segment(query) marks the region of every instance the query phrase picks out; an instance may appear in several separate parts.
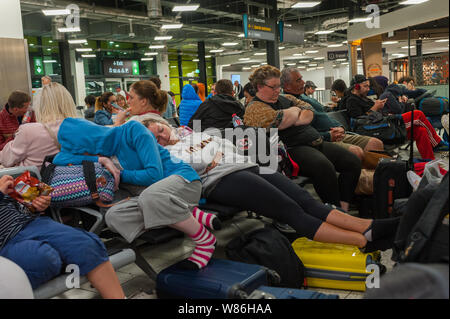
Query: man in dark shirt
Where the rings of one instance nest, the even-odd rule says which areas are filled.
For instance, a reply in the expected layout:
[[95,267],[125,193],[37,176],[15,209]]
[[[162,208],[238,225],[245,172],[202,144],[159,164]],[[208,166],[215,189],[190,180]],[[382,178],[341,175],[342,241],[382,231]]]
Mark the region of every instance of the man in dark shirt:
[[370,83],[368,79],[363,75],[356,75],[351,82],[351,92],[346,101],[346,107],[348,115],[352,118],[356,118],[360,116],[365,115],[370,111],[379,111],[384,108],[387,99],[373,101],[367,98],[367,95],[370,90]]
[[[307,96],[306,94],[302,94],[306,85],[302,78],[302,76],[297,68],[293,67],[283,69],[281,78],[281,82],[283,86],[284,93],[292,95],[305,102],[310,104],[314,109],[314,120],[310,123],[315,129],[319,131],[324,140],[331,142],[343,147],[357,156],[363,161],[364,156],[364,151],[373,150],[384,150],[384,146],[382,141],[378,139],[360,135],[346,134],[345,130],[341,123],[328,116],[320,102]],[[310,86],[315,86],[311,81]]]
[[189,127],[194,128],[194,120],[201,120],[201,132],[209,128],[219,128],[217,129],[233,128],[232,117],[234,113],[242,119],[244,115],[244,108],[242,104],[234,98],[233,85],[231,81],[226,79],[221,79],[215,85],[215,95],[205,100],[198,108],[191,118],[188,124]]
[[[324,141],[319,132],[310,125],[314,115],[311,105],[293,97],[280,96],[281,86],[280,78],[281,74],[279,70],[269,65],[265,65],[255,70],[249,79],[257,91],[254,100],[247,106],[244,118],[244,124],[251,126],[270,128],[278,128],[281,140],[287,145],[289,154],[294,161],[299,164],[301,175],[311,177],[316,192],[324,202],[333,204],[347,210],[357,184],[361,170],[361,162],[355,155],[332,143]],[[338,179],[336,171],[341,172]]]

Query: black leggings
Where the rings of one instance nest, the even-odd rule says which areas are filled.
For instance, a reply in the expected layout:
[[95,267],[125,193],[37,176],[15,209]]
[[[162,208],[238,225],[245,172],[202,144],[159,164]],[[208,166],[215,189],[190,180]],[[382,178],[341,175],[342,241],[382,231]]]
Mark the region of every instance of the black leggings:
[[[296,146],[288,149],[290,157],[299,165],[299,175],[311,178],[316,192],[323,202],[333,204],[339,207],[341,201],[350,202],[354,194],[359,178],[361,171],[361,162],[357,156],[340,146],[329,142],[324,142],[320,145],[315,147],[309,146]],[[340,173],[338,178],[336,172]]]
[[288,224],[302,236],[313,239],[316,232],[320,226],[326,219],[329,213],[332,209],[317,201],[305,190],[278,172],[271,174],[260,174],[258,166],[245,170],[234,172],[222,178],[207,198],[224,205],[234,206],[246,210],[252,211],[266,217]]

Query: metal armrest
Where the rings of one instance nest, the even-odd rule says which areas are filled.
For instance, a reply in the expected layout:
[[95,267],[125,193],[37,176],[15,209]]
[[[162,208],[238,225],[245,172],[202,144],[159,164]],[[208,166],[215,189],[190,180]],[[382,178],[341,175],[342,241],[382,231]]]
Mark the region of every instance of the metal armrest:
[[95,217],[96,221],[93,225],[88,231],[97,234],[99,234],[103,228],[104,221],[104,217],[102,213],[97,210],[94,209],[89,207],[72,207],[56,208],[52,207],[51,210],[52,215],[53,219],[61,223],[62,223],[61,210],[64,209],[70,209],[85,213]]

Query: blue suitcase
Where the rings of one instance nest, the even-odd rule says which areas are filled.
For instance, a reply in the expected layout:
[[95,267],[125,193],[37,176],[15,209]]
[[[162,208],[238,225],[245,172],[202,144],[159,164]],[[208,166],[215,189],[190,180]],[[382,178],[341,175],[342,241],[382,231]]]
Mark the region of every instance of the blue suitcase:
[[156,291],[159,298],[220,299],[244,299],[257,288],[264,285],[270,285],[279,282],[279,277],[276,272],[260,265],[249,264],[226,260],[212,258],[209,263],[205,268],[198,270],[189,270],[179,269],[176,264],[169,267],[163,270],[157,275],[156,286]]
[[339,295],[330,294],[326,294],[314,291],[290,288],[282,288],[276,287],[260,286],[249,295],[248,299],[339,299]]

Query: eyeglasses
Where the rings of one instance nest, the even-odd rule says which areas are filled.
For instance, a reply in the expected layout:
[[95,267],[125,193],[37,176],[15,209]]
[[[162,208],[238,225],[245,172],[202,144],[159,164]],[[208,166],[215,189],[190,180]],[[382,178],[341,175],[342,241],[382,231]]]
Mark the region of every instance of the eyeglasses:
[[266,86],[275,91],[276,90],[277,90],[281,89],[281,85],[274,86],[270,86],[266,84],[263,84]]

